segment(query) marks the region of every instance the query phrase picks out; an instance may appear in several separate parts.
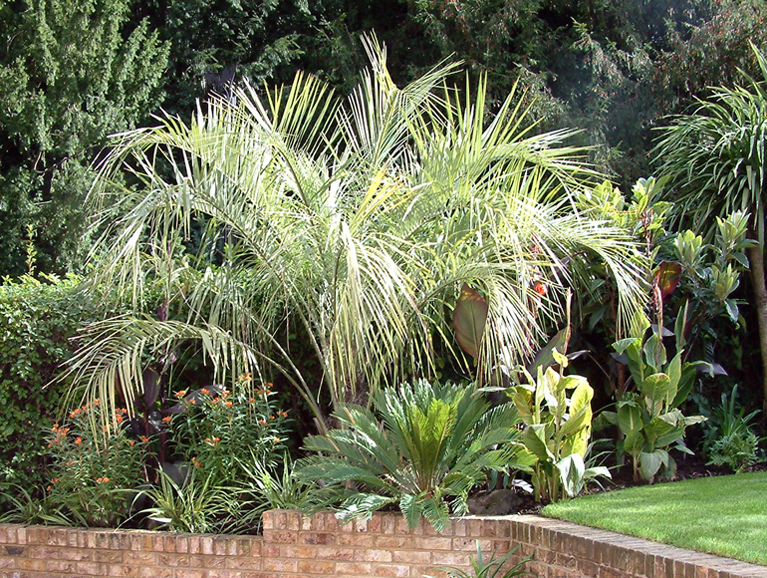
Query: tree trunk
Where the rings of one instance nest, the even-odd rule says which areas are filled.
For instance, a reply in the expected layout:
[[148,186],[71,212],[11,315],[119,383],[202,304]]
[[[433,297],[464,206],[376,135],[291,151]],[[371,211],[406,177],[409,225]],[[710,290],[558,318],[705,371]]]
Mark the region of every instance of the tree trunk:
[[762,245],[757,245],[748,250],[751,268],[751,276],[756,302],[758,324],[762,367],[762,380],[763,402],[764,415],[767,415],[767,287],[765,283],[764,254]]

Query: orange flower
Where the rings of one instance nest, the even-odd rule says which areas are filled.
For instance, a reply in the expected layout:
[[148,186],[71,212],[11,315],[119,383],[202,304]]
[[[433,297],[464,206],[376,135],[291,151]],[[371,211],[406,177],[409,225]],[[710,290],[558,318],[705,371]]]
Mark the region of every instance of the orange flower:
[[547,291],[547,286],[539,281],[534,283],[534,291],[538,294],[542,296],[546,295]]
[[233,403],[234,402],[229,401],[227,401],[223,404],[227,407],[232,407]]
[[200,467],[202,464],[198,461],[196,457],[193,457],[192,460],[192,464],[196,467]]
[[82,437],[78,436],[75,440],[74,443],[77,445],[79,445],[83,442]]
[[128,442],[130,446],[134,446],[136,442],[134,441],[136,440],[129,440],[129,442]]
[[188,402],[189,404],[194,405],[196,404],[196,399],[190,399]]
[[119,414],[115,416],[115,419],[116,423],[120,424],[121,423],[124,421],[124,418],[120,415]]
[[168,415],[170,416],[163,417],[162,420],[163,423],[168,423],[172,420],[172,416]]
[[250,397],[248,401],[249,401],[250,405],[251,404],[255,403],[255,399],[256,398]]
[[177,398],[181,398],[185,396],[186,394],[186,390],[181,390],[177,392],[173,395]]
[[81,409],[79,408],[77,408],[70,413],[70,418],[75,418],[81,411]]
[[252,381],[252,375],[250,372],[246,372],[242,374],[241,374],[239,378],[239,380],[244,382],[248,382]]
[[149,438],[147,436],[143,435],[142,435],[138,437],[143,443],[147,443],[149,442]]
[[206,388],[202,388],[201,391],[201,393],[205,395],[209,395],[210,393],[210,391]]

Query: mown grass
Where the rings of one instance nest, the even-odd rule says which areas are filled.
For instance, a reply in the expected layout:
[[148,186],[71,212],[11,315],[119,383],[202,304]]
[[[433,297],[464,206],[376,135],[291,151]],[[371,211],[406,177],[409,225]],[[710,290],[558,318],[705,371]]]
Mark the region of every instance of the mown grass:
[[543,515],[589,526],[605,529],[681,547],[763,565],[767,565],[767,471],[705,478],[631,488],[584,496],[569,501],[549,505],[542,510]]

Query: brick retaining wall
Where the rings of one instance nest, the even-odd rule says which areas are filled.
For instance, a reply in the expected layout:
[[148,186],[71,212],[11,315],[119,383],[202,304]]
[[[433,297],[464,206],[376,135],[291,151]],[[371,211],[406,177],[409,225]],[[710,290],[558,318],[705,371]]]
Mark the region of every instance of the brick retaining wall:
[[299,513],[274,511],[264,515],[264,537],[192,535],[137,531],[122,531],[0,525],[0,577],[7,578],[127,577],[132,578],[300,578],[318,576],[345,578],[421,577],[424,573],[440,576],[433,568],[440,565],[467,567],[479,541],[484,551],[504,553],[517,544],[521,544],[520,557],[532,553],[536,559],[526,567],[541,578],[767,578],[767,567],[751,565],[535,516],[469,517],[453,521],[450,529],[440,535],[425,523],[410,531],[399,514],[377,514],[369,521],[342,525],[331,513],[321,513],[305,519]]

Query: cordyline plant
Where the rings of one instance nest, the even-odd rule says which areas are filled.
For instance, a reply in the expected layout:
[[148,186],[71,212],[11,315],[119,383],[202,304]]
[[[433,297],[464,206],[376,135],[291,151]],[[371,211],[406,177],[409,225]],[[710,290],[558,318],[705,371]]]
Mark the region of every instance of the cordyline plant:
[[[318,401],[318,386],[326,387],[336,411],[349,401],[363,402],[383,386],[434,372],[434,336],[453,342],[445,309],[455,302],[464,282],[483,292],[489,307],[484,333],[495,335],[480,346],[477,378],[482,385],[498,370],[497,357],[509,354],[521,362],[544,336],[543,326],[562,315],[561,297],[567,287],[580,286],[580,261],[601,260],[620,289],[620,316],[625,322],[643,302],[640,257],[628,232],[575,212],[571,200],[594,176],[582,163],[582,150],[562,145],[571,131],[534,134],[511,96],[489,120],[485,106],[486,82],[463,94],[442,87],[457,65],[443,65],[403,88],[396,87],[385,68],[385,52],[373,40],[365,39],[372,65],[362,73],[359,86],[343,101],[317,78],[299,73],[290,87],[267,90],[262,96],[246,84],[230,98],[215,97],[197,109],[189,124],[175,117],[160,118],[158,126],[120,135],[103,164],[92,197],[105,207],[101,221],[110,225],[94,262],[93,284],[117,285],[140,296],[143,284],[163,279],[170,300],[183,300],[190,312],[185,320],[127,316],[89,326],[90,340],[70,364],[70,371],[84,388],[113,404],[119,390],[128,398],[136,395],[142,353],[171,349],[181,341],[196,341],[217,370],[217,382],[244,371],[278,371],[291,382],[311,406],[324,430],[325,417]],[[301,326],[322,371],[315,382],[297,366],[286,343],[278,338],[289,324]],[[125,188],[113,177],[127,170],[140,186]],[[195,256],[178,249],[195,238],[199,249]],[[540,278],[548,280],[545,296],[535,290]]]
[[670,175],[681,219],[692,221],[693,228],[706,231],[711,238],[716,232],[719,223],[711,217],[717,216],[724,220],[730,214],[740,211],[748,215],[747,237],[751,242],[747,249],[756,306],[762,364],[763,407],[767,410],[767,284],[764,267],[765,247],[765,217],[764,196],[767,179],[767,158],[765,143],[767,139],[767,57],[753,45],[754,57],[761,71],[760,78],[753,78],[742,72],[743,86],[713,88],[713,96],[705,101],[699,100],[693,113],[673,117],[669,125],[663,128],[654,150],[662,173]]

